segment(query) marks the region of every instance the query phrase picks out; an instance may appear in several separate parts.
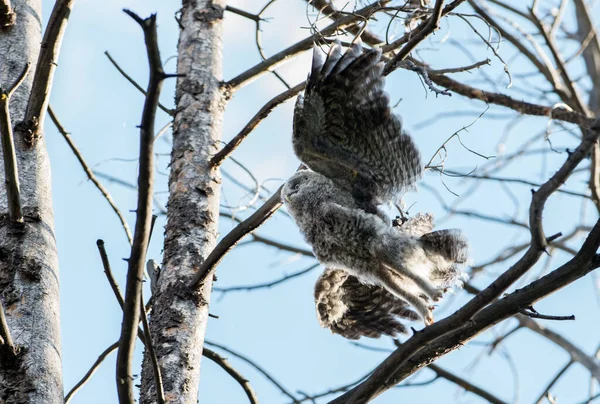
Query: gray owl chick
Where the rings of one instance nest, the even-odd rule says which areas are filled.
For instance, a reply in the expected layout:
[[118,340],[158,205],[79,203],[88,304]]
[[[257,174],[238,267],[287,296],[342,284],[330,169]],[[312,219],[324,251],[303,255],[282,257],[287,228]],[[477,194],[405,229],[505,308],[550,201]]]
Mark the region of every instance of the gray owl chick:
[[343,54],[341,45],[337,42],[332,45],[324,62],[319,47],[314,47],[312,67],[304,95],[298,97],[294,113],[293,147],[298,158],[312,170],[332,179],[338,187],[348,191],[359,206],[369,213],[377,213],[376,206],[383,203],[398,202],[404,192],[413,186],[423,173],[420,154],[410,136],[403,133],[401,120],[391,110],[388,98],[384,91],[383,63],[380,49],[363,50],[359,40]]
[[344,270],[365,284],[383,288],[397,298],[410,304],[427,324],[433,323],[431,302],[441,298],[445,289],[460,282],[460,273],[456,264],[465,263],[467,256],[467,243],[458,230],[449,230],[417,234],[421,231],[430,229],[425,225],[406,226],[410,231],[404,232],[401,228],[393,227],[379,215],[364,211],[351,193],[319,173],[303,170],[293,175],[282,188],[282,197],[288,209],[319,261],[327,267]]

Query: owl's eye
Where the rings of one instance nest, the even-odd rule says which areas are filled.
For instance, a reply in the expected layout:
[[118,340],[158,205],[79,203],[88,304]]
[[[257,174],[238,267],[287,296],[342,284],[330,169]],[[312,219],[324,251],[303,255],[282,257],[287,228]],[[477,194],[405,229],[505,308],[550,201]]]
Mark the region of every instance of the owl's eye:
[[298,189],[300,185],[298,182],[294,182],[296,183],[292,184],[291,189],[295,191],[298,190]]

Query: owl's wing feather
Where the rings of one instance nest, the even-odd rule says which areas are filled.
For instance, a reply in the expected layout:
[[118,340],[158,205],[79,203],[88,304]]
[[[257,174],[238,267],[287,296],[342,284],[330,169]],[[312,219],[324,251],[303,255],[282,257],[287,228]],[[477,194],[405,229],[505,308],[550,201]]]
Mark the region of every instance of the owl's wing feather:
[[383,63],[381,59],[381,50],[370,49],[363,51],[361,43],[355,43],[343,55],[340,43],[333,43],[324,63],[320,54],[321,50],[315,45],[312,68],[304,95],[298,98],[295,109],[293,143],[295,153],[307,166],[333,180],[341,187],[351,191],[359,203],[374,204],[396,201],[401,194],[413,185],[422,173],[420,154],[410,136],[402,132],[402,122],[391,110],[389,100],[384,91]]
[[407,303],[388,292],[383,287],[363,284],[355,277],[342,270],[327,268],[317,281],[315,287],[315,297],[318,320],[322,327],[328,328],[334,333],[341,335],[346,338],[356,340],[363,336],[373,338],[378,338],[382,335],[395,336],[399,333],[407,334],[407,328],[399,319],[414,321],[419,319],[418,315],[410,309]]

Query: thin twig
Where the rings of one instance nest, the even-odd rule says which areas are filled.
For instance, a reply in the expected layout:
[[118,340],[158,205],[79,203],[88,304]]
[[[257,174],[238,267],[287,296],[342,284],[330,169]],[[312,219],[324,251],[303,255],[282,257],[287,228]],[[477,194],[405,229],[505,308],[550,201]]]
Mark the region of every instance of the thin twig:
[[[467,174],[463,174],[455,171],[449,170],[444,170],[444,173],[451,176],[463,177],[466,179],[472,179],[481,180],[496,181],[502,183],[513,183],[536,187],[536,188],[542,186],[539,184],[534,182],[519,178],[501,177],[496,177],[488,175],[480,175],[471,173]],[[581,198],[588,199],[591,197],[583,193],[562,189],[558,189],[556,192]]]
[[259,15],[253,14],[235,7],[228,5],[226,5],[225,10],[241,16],[256,22],[263,20]]
[[[275,240],[253,233],[251,235],[252,241],[276,248],[280,250],[309,257],[315,257],[311,250],[306,249],[297,247],[282,243],[282,242]],[[234,221],[238,223],[242,223],[242,220],[229,213],[225,212],[221,212],[218,214],[222,217],[227,218]]]
[[0,301],[0,345],[4,345],[8,347],[11,352],[15,353],[15,347],[11,335],[10,330],[7,323],[4,311],[3,302]]
[[383,5],[391,0],[381,0],[342,18],[320,31],[279,52],[254,66],[225,83],[224,85],[230,92],[234,92],[264,74],[272,70],[294,55],[303,51],[310,49],[314,42],[319,41],[321,37],[328,36],[339,30],[347,28],[367,19],[374,13],[383,7]]
[[416,46],[437,29],[439,28],[439,22],[442,16],[442,7],[445,0],[437,0],[430,16],[419,26],[418,31],[394,57],[386,65],[383,74],[387,75],[395,69],[401,61],[405,59]]
[[97,245],[102,262],[105,274],[115,297],[117,300],[122,310],[124,306],[124,301],[117,282],[113,275],[107,253],[105,248],[105,244],[102,239],[98,239],[96,243]]
[[[556,44],[553,37],[547,32],[546,28],[532,9],[530,12],[534,23],[542,35],[547,45],[550,50],[565,85],[570,92],[569,103],[571,107],[584,114],[588,114],[588,109],[573,81],[566,67],[557,45]],[[568,100],[563,98],[565,102]]]
[[80,151],[75,144],[69,133],[62,125],[55,114],[50,104],[48,107],[48,113],[53,123],[64,138],[81,165],[88,178],[96,187],[101,193],[107,201],[121,222],[123,228],[130,245],[132,242],[132,237],[130,228],[124,216],[116,205],[116,204],[109,192],[100,182],[92,170],[87,164]]
[[8,207],[10,220],[15,223],[23,223],[24,219],[20,199],[20,188],[18,174],[18,170],[12,125],[10,116],[9,105],[12,96],[25,79],[29,71],[30,64],[26,63],[20,75],[12,86],[6,92],[0,89],[0,133],[2,146]]
[[489,66],[491,62],[489,58],[484,60],[480,61],[473,63],[473,64],[455,68],[435,69],[428,70],[428,74],[438,74],[436,75],[444,74],[464,72],[476,69],[485,65]]
[[[117,282],[113,275],[111,268],[110,262],[105,247],[104,240],[98,239],[96,243],[100,254],[104,270],[106,276],[110,286],[121,309],[123,311],[124,304],[124,300]],[[143,344],[146,345],[146,340],[145,335],[143,331],[138,329],[138,337]]]
[[547,106],[539,105],[517,100],[506,95],[499,93],[488,92],[457,81],[447,76],[430,74],[430,79],[437,84],[443,86],[456,93],[472,99],[477,99],[489,103],[503,106],[512,109],[525,115],[544,116],[578,125],[583,128],[589,128],[594,124],[595,120],[584,115],[578,112],[559,107]]
[[303,82],[289,89],[278,95],[265,104],[245,126],[225,147],[216,154],[213,157],[210,162],[210,167],[215,167],[222,163],[242,142],[271,112],[275,107],[283,103],[297,94],[304,89],[306,83]]
[[[143,89],[132,77],[128,75],[112,57],[108,51],[105,51],[104,53],[112,64],[119,72],[125,78],[139,91],[145,96],[147,96],[146,90]],[[175,113],[174,110],[168,108],[159,102],[158,107],[169,115],[174,116]]]
[[[150,232],[152,209],[152,198],[154,170],[154,155],[153,151],[155,118],[162,82],[167,77],[163,70],[158,47],[155,13],[145,20],[128,10],[123,10],[138,23],[143,30],[145,39],[149,66],[149,83],[140,126],[140,150],[138,188],[138,198],[136,212],[136,222],[132,247],[129,259],[123,311],[123,317],[117,362],[117,387],[120,403],[134,403],[134,396],[132,365],[133,355],[142,302],[141,293],[146,254]],[[155,373],[155,382],[158,375]]]
[[[600,381],[600,365],[596,362],[595,358],[588,355],[581,349],[568,340],[563,336],[545,327],[541,324],[530,318],[522,315],[517,315],[516,317],[520,325],[512,331],[515,332],[519,327],[523,327],[545,338],[560,347],[571,356],[572,361],[579,363],[587,369],[592,374],[592,378]],[[472,294],[477,294],[481,291],[469,283],[465,283],[464,290]],[[578,233],[575,231],[564,237],[567,238]]]
[[90,379],[97,370],[102,363],[111,353],[117,349],[119,345],[119,341],[116,341],[102,352],[94,363],[91,367],[83,377],[67,394],[64,399],[64,404],[68,404],[73,397]]
[[571,365],[575,363],[572,359],[563,366],[555,376],[548,384],[543,391],[538,397],[539,398],[533,402],[536,404],[541,404],[546,396],[549,392],[550,390],[566,372],[571,366]]
[[[388,53],[396,49],[403,44],[407,43],[409,41],[413,38],[415,34],[415,30],[419,31],[426,22],[420,25],[414,30],[407,33],[401,37],[391,43],[387,43],[386,45],[382,46],[383,53]],[[454,0],[443,8],[441,12],[441,17],[445,16],[451,12],[466,0]],[[375,46],[377,43],[373,44],[372,42],[368,42]]]
[[200,266],[190,283],[190,288],[196,288],[203,282],[222,259],[226,253],[232,249],[242,238],[256,229],[277,211],[282,204],[281,196],[282,185],[267,201],[248,218],[237,226],[222,239]]
[[253,367],[264,376],[272,383],[285,395],[292,399],[294,403],[298,403],[298,401],[293,394],[292,394],[260,366],[253,361],[249,359],[243,355],[228,348],[222,345],[206,340],[205,339],[205,344],[214,347],[218,348],[238,358],[247,363]]
[[436,375],[449,381],[478,396],[486,400],[491,403],[496,404],[506,404],[506,402],[498,398],[489,392],[450,372],[434,364],[430,364],[428,368],[434,371]]
[[30,146],[34,144],[35,140],[40,137],[43,132],[45,115],[49,102],[55,70],[58,65],[58,60],[61,46],[69,16],[70,16],[75,0],[57,0],[54,5],[47,25],[44,31],[44,36],[40,47],[40,51],[33,80],[24,120],[25,127],[24,139]]
[[238,382],[245,392],[251,404],[258,404],[258,399],[255,393],[248,380],[244,377],[224,358],[215,352],[205,347],[204,346],[202,354],[209,359],[216,363],[231,376],[235,380]]
[[221,288],[214,287],[213,290],[218,292],[225,293],[241,291],[250,291],[260,289],[270,288],[305,274],[309,272],[318,267],[321,263],[317,263],[307,268],[302,270],[270,282],[260,284],[240,286],[236,286]]
[[[520,40],[505,29],[496,21],[492,17],[487,11],[474,0],[467,0],[474,10],[478,14],[489,24],[498,31],[502,38],[512,44],[520,53],[528,59],[553,87],[556,93],[561,97],[568,96],[560,84],[558,74],[554,68],[543,50],[532,37],[525,33],[523,33],[532,43],[542,60],[541,60],[524,44]],[[512,26],[518,27],[513,21]],[[527,19],[531,20],[531,16]]]
[[528,317],[540,319],[553,320],[560,321],[571,320],[575,320],[575,316],[573,315],[567,316],[563,316],[547,315],[541,314],[536,311],[531,307],[526,309],[521,309],[520,308],[519,313]]

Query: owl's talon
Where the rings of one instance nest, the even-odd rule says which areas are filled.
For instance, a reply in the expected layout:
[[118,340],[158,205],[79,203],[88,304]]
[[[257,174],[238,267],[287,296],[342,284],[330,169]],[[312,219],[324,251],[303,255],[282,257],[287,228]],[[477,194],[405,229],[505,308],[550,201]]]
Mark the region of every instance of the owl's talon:
[[433,324],[434,322],[433,314],[431,313],[429,313],[424,319],[424,323],[428,326]]

